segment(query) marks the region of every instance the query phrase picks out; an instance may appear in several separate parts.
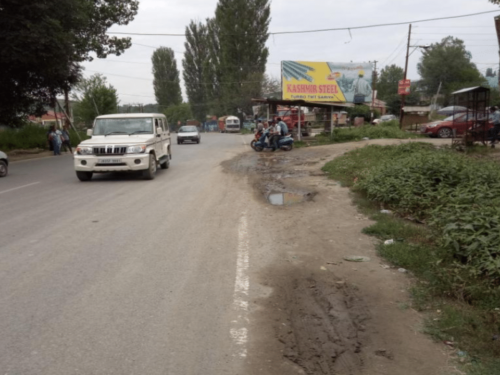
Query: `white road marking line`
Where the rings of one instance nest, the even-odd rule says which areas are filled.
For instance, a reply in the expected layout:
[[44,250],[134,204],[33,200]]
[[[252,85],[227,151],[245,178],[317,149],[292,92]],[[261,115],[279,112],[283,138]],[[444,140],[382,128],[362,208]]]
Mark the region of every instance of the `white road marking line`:
[[245,325],[248,323],[248,312],[249,278],[248,274],[249,262],[249,251],[248,228],[246,213],[244,212],[240,219],[238,231],[238,247],[237,264],[233,300],[233,307],[238,313],[238,319],[231,322],[233,326],[230,330],[230,334],[238,349],[236,355],[242,358],[247,357],[247,350],[246,345],[248,341],[248,330]]
[[0,195],[1,194],[13,191],[27,187],[35,185],[41,183],[39,182],[35,182],[33,183],[32,183],[25,185],[10,189],[2,191],[0,191]]

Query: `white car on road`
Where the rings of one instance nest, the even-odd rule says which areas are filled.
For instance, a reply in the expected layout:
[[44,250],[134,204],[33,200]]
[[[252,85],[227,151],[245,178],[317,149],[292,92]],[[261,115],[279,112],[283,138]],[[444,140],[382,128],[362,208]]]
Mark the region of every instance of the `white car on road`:
[[147,113],[139,113],[137,114],[118,114],[98,116],[94,122],[93,128],[89,129],[87,133],[91,138],[80,143],[75,151],[74,165],[77,176],[81,181],[89,181],[94,173],[141,171],[145,179],[154,179],[158,165],[163,169],[168,169],[171,158],[171,137],[166,118],[163,114]]
[[183,126],[178,130],[177,137],[177,144],[181,144],[187,141],[194,142],[199,144],[201,140],[201,136],[197,127],[188,125],[187,126]]

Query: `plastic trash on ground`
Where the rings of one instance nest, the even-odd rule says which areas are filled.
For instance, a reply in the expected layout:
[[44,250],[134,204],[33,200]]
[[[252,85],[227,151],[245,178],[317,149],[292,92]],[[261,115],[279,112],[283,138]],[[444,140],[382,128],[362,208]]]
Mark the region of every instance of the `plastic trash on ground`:
[[380,213],[385,214],[392,214],[392,211],[388,210],[384,210],[386,209],[382,210],[381,209]]
[[384,243],[384,245],[390,245],[394,244],[394,240],[393,239],[388,239],[390,240],[386,240]]

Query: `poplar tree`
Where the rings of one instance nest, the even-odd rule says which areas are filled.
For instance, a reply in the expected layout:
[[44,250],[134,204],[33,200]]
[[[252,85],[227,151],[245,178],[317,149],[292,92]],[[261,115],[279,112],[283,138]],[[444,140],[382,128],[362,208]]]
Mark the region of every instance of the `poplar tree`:
[[208,98],[207,93],[207,88],[211,80],[205,76],[205,63],[209,54],[207,27],[205,24],[192,21],[186,29],[186,34],[185,51],[183,63],[183,75],[188,99],[191,106],[194,117],[200,121],[205,121],[208,107],[207,102]]
[[173,105],[178,105],[182,103],[182,97],[180,83],[179,73],[173,50],[167,47],[160,47],[153,52],[152,59],[153,70],[152,70],[154,78],[153,83],[156,99],[162,110],[162,111]]
[[236,114],[241,110],[249,113],[251,106],[251,96],[260,96],[269,51],[266,45],[269,36],[268,31],[270,20],[270,5],[269,0],[219,0],[216,8],[214,25],[220,50],[217,62],[211,61],[218,65],[214,69],[220,73],[219,88],[222,95],[224,110],[229,114]]

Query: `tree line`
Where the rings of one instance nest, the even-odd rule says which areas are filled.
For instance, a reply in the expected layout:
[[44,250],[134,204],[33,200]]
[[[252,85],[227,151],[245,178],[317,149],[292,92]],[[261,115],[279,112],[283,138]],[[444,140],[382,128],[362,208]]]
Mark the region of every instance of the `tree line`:
[[51,0],[37,1],[15,0],[2,0],[0,7],[0,118],[4,123],[13,124],[20,121],[23,115],[32,114],[39,116],[46,112],[46,108],[55,106],[57,96],[67,94],[82,78],[82,68],[80,64],[85,61],[91,61],[94,57],[104,58],[110,55],[120,55],[131,46],[131,39],[127,37],[112,37],[106,34],[111,25],[125,25],[132,21],[138,10],[139,0],[100,0],[96,1],[80,0]]
[[152,58],[154,80],[153,85],[158,104],[168,112],[186,113],[201,121],[205,120],[207,114],[220,115],[227,114],[240,115],[244,113],[251,113],[251,98],[260,97],[263,91],[272,80],[265,74],[267,60],[269,53],[266,43],[269,37],[270,9],[269,0],[219,0],[213,17],[202,21],[191,21],[186,27],[185,53],[182,62],[184,83],[190,108],[175,108],[183,104],[180,86],[180,76],[173,50],[167,47],[161,47],[154,52]]

